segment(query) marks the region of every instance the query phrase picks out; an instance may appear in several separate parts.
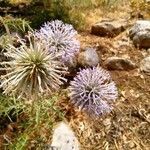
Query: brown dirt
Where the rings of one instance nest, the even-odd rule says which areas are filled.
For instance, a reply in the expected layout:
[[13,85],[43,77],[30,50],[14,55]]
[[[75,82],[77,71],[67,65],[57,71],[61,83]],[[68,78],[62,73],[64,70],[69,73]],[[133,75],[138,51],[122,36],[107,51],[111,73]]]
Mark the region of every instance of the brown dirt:
[[[113,79],[116,83],[119,91],[119,97],[116,102],[113,112],[109,115],[104,116],[96,121],[88,118],[88,117],[78,112],[73,111],[71,107],[66,109],[69,113],[67,113],[66,117],[70,123],[74,130],[78,138],[81,145],[81,150],[132,150],[130,149],[137,150],[148,150],[150,147],[150,87],[150,76],[140,72],[138,68],[130,71],[110,71]],[[121,49],[117,49],[113,47],[113,43],[117,40],[121,39],[124,35],[124,34],[118,38],[111,39],[107,38],[103,38],[92,35],[88,33],[81,33],[80,36],[81,45],[83,48],[87,46],[98,47],[98,51],[101,56],[102,63],[107,57],[112,56],[125,56],[129,57],[132,61],[137,63],[138,67],[140,60],[144,57],[143,54],[144,50],[140,50],[135,48],[132,43],[128,46]]]
[[[66,117],[73,128],[78,138],[81,145],[81,150],[143,150],[150,150],[150,87],[150,76],[140,72],[138,68],[130,71],[110,71],[113,79],[116,83],[119,91],[119,97],[115,103],[115,107],[113,111],[110,115],[103,116],[99,119],[97,121],[90,118],[77,111],[72,110],[72,107],[66,109],[69,113],[67,113]],[[115,47],[115,42],[120,40],[127,36],[127,29],[126,31],[113,39],[109,38],[104,38],[92,35],[88,32],[80,33],[79,38],[81,42],[81,47],[83,48],[87,46],[96,47],[102,62],[102,66],[105,59],[111,56],[123,56],[129,58],[139,66],[140,61],[145,57],[147,51],[135,48],[128,37],[128,45],[123,46],[120,48]]]

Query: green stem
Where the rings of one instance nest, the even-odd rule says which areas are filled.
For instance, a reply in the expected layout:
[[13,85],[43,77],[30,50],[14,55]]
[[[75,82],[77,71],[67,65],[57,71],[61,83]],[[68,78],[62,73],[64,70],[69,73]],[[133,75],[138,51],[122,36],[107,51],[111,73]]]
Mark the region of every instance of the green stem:
[[0,20],[1,22],[4,26],[7,34],[9,38],[10,43],[12,43],[11,34],[9,29],[7,25],[4,21],[4,20],[0,15]]

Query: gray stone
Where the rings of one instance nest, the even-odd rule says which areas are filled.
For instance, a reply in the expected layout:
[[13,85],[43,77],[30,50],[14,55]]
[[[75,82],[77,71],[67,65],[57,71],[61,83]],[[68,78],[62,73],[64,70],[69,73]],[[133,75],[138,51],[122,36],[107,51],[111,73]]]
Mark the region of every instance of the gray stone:
[[140,20],[136,21],[136,22],[133,27],[129,30],[129,35],[132,39],[135,35],[136,34],[141,31],[148,30],[150,29],[150,21],[148,20]]
[[142,31],[138,32],[133,38],[133,41],[134,45],[139,47],[142,48],[149,48],[150,46],[150,31]]
[[130,60],[126,58],[118,57],[110,57],[104,62],[104,66],[108,69],[111,70],[131,70],[136,68],[137,67],[135,63],[134,63]]
[[[51,147],[53,147],[57,150],[79,150],[79,143],[74,133],[71,129],[66,123],[62,122],[55,128],[53,136],[52,141]],[[52,150],[51,148],[48,150]]]
[[129,37],[133,40],[133,44],[136,46],[140,47],[141,48],[150,48],[150,21],[146,20],[138,20],[135,24],[130,30],[129,33]]
[[122,32],[127,28],[127,22],[126,24],[124,20],[117,20],[119,21],[113,20],[115,21],[111,20],[102,20],[102,21],[97,23],[92,26],[91,31],[92,34],[100,36],[104,36],[115,37],[115,36],[120,34]]
[[86,49],[78,55],[78,65],[85,67],[86,66],[95,66],[99,64],[100,60],[98,55],[96,51],[96,49],[87,47],[88,48],[84,48]]
[[140,66],[140,70],[148,74],[149,76],[150,74],[150,56],[149,56],[145,58],[141,61]]

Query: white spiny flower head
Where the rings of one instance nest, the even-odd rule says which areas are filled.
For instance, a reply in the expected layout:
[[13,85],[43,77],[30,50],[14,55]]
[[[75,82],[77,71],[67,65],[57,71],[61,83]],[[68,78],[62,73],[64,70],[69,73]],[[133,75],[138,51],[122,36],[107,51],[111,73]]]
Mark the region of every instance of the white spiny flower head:
[[79,42],[76,38],[77,32],[73,27],[72,25],[63,23],[62,21],[56,20],[54,21],[48,22],[43,25],[40,30],[35,32],[36,37],[41,41],[49,45],[49,50],[54,53],[56,53],[58,54],[58,58],[64,63],[68,63],[73,61],[72,60],[79,51],[80,47],[80,43]]
[[99,116],[100,115],[111,111],[112,107],[112,101],[116,99],[118,94],[117,89],[108,72],[100,67],[92,67],[94,68],[89,68],[81,70],[70,84],[69,91],[70,89],[70,94],[69,94],[71,102],[76,106],[83,110],[87,111],[88,113],[95,116]]
[[35,38],[33,34],[29,34],[27,37],[28,42],[27,42],[19,37],[18,38],[19,44],[20,42],[20,47],[15,47],[12,45],[8,45],[6,54],[5,55],[9,57],[11,61],[4,62],[1,64],[5,66],[5,68],[0,68],[7,70],[7,71],[6,75],[1,76],[1,82],[2,80],[0,87],[4,87],[4,93],[7,94],[14,94],[18,96],[24,96],[37,95],[41,93],[45,93],[48,92],[50,93],[58,89],[61,84],[62,84],[64,83],[62,82],[67,80],[61,76],[66,73],[67,68],[66,68],[57,60],[55,55],[49,52],[49,48],[44,45],[40,42],[35,40]]

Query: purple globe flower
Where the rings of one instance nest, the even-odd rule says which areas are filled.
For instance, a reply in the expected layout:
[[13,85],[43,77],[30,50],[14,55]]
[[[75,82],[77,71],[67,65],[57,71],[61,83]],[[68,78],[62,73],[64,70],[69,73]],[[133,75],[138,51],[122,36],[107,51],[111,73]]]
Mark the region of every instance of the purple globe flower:
[[89,68],[81,70],[70,84],[69,91],[70,89],[70,94],[69,94],[71,101],[74,105],[78,107],[82,110],[87,111],[90,115],[99,116],[103,114],[111,111],[112,107],[112,102],[117,98],[118,94],[117,89],[108,72],[108,71],[105,70],[99,67],[95,67],[93,68]]
[[43,25],[40,30],[35,32],[36,37],[46,44],[47,45],[49,45],[49,48],[50,52],[55,53],[56,53],[59,59],[63,62],[65,63],[72,62],[73,59],[78,52],[80,48],[80,44],[78,40],[76,38],[77,32],[73,27],[73,26],[68,24],[64,24],[62,21],[56,20],[54,21],[48,22]]

